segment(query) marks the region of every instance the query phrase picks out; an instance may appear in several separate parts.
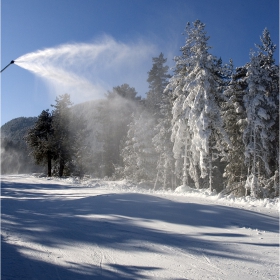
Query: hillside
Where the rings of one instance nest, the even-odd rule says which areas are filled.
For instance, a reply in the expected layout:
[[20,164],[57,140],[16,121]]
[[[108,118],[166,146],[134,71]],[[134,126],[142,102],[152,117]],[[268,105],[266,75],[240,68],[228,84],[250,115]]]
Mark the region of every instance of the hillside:
[[21,140],[25,135],[28,129],[32,127],[37,119],[37,117],[21,117],[13,119],[12,120],[4,124],[1,128],[1,138],[7,138],[14,141]]

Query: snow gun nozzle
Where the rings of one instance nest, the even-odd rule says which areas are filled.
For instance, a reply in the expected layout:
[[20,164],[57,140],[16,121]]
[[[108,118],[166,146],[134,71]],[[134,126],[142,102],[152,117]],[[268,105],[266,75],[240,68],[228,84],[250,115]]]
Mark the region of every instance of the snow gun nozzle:
[[13,59],[7,66],[2,69],[0,73],[1,73],[10,65],[15,63],[15,61]]

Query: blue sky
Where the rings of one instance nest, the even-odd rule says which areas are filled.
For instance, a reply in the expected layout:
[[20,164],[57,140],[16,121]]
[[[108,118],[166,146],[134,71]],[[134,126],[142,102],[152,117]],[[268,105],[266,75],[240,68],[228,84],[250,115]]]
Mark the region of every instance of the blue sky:
[[[101,63],[105,60],[108,65],[109,49],[98,61],[98,66],[91,78],[100,81],[100,95],[86,95],[85,100],[99,98],[108,90],[115,86],[126,83],[135,88],[139,95],[144,97],[148,87],[146,80],[148,71],[152,68],[152,58],[163,52],[171,68],[174,64],[172,58],[176,55],[180,55],[180,47],[184,45],[185,38],[182,34],[187,22],[194,22],[197,18],[206,24],[206,31],[210,37],[209,44],[212,48],[211,53],[222,58],[225,63],[232,57],[235,66],[240,66],[249,61],[249,52],[259,40],[260,35],[265,27],[269,29],[273,41],[278,45],[279,39],[279,0],[101,0],[1,0],[1,69],[7,65],[10,61],[28,53],[65,44],[80,43],[102,44],[109,41],[115,53],[127,50],[123,57],[123,64],[109,65],[102,67]],[[1,125],[14,118],[23,116],[27,117],[39,115],[43,109],[49,108],[54,102],[56,95],[66,93],[50,87],[38,77],[32,73],[16,65],[12,65],[1,74]],[[74,103],[82,102],[83,98],[74,97]],[[279,49],[274,57],[279,61]],[[129,64],[125,59],[130,59]],[[139,57],[139,49],[142,53]]]

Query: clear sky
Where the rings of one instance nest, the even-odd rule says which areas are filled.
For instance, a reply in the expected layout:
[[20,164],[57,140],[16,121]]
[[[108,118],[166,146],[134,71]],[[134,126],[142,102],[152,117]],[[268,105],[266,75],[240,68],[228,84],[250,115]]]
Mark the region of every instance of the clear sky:
[[[147,80],[147,72],[152,68],[152,57],[156,57],[162,52],[168,59],[168,64],[171,68],[174,64],[172,58],[176,55],[180,55],[180,47],[184,45],[185,38],[182,34],[187,22],[194,22],[197,18],[206,24],[206,31],[210,37],[209,44],[212,48],[211,53],[221,58],[225,62],[232,58],[235,66],[240,66],[248,62],[250,49],[260,42],[259,38],[265,26],[269,29],[273,42],[279,44],[279,0],[101,0],[1,0],[1,70],[11,61],[28,53],[69,43],[81,43],[104,44],[106,37],[114,50],[111,55],[116,56],[119,51],[126,50],[124,54],[120,55],[119,63],[110,67],[110,50],[106,49],[106,54],[102,54],[94,72],[93,84],[98,79],[102,85],[100,90],[105,92],[113,87],[126,83],[135,88],[139,95],[145,97],[148,87]],[[38,116],[42,110],[50,107],[54,102],[57,92],[51,92],[51,88],[33,73],[16,65],[12,65],[1,74],[1,125],[16,117],[23,117]],[[277,49],[275,57],[278,64],[279,58],[279,50]],[[93,93],[93,97],[87,95],[87,99],[98,98]],[[74,97],[74,103],[84,101]],[[102,61],[106,61],[106,67],[101,65]],[[129,58],[130,64],[126,62]],[[98,97],[103,95],[102,91]],[[138,55],[140,49],[141,56]]]

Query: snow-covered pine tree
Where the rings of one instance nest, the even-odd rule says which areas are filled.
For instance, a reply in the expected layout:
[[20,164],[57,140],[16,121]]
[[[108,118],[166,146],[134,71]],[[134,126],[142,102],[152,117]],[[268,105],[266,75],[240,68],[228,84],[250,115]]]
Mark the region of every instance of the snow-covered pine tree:
[[269,156],[269,163],[271,174],[269,178],[263,180],[263,187],[265,190],[266,194],[268,194],[272,197],[276,197],[279,196],[279,65],[276,65],[273,56],[276,49],[276,45],[272,42],[269,31],[265,28],[260,39],[262,44],[257,46],[262,56],[263,66],[268,70],[270,79],[270,84],[266,84],[267,88],[267,94],[269,97],[270,111],[270,115],[274,122],[272,126],[272,130],[276,136],[272,142],[271,146],[276,150],[271,149]]
[[229,100],[230,101],[224,103],[222,108],[223,121],[229,138],[232,145],[228,146],[225,157],[223,159],[226,163],[224,172],[224,176],[226,179],[226,191],[231,191],[235,190],[235,192],[244,195],[244,189],[247,173],[244,154],[245,149],[243,141],[243,134],[246,122],[246,114],[243,99],[243,97],[247,88],[247,71],[248,65],[237,68],[232,75],[231,80],[224,93]]
[[152,143],[152,138],[154,135],[155,120],[144,110],[140,115],[133,114],[133,120],[130,124],[127,136],[127,140],[123,149],[122,154],[124,166],[124,174],[126,178],[139,182],[142,181],[149,182],[153,182],[155,178],[156,170],[156,164],[158,155]]
[[171,135],[172,106],[171,99],[171,94],[168,90],[162,94],[162,98],[160,104],[160,116],[158,120],[158,124],[156,126],[155,130],[156,134],[153,138],[153,143],[156,150],[159,154],[157,165],[157,174],[154,187],[156,190],[158,182],[162,185],[165,190],[169,185],[173,189],[175,185],[175,171],[174,169],[175,165],[172,148]]
[[247,124],[244,132],[243,139],[245,146],[245,157],[248,168],[248,176],[246,184],[246,188],[250,191],[251,196],[256,197],[265,197],[270,196],[266,186],[261,182],[270,177],[275,167],[271,166],[271,162],[278,162],[275,159],[276,150],[274,145],[277,143],[276,137],[277,123],[279,111],[278,98],[278,92],[275,91],[279,89],[278,72],[278,67],[274,64],[273,53],[277,47],[272,43],[269,32],[265,29],[261,38],[262,45],[257,47],[257,52],[251,52],[251,60],[248,69],[247,77],[248,88],[244,97],[247,119]]
[[[224,143],[229,143],[223,124],[219,102],[225,101],[225,97],[222,93],[224,83],[223,70],[220,59],[219,60],[208,52],[210,47],[207,44],[209,37],[206,36],[205,26],[199,19],[193,23],[193,27],[188,23],[186,29],[186,44],[182,49],[185,55],[181,59],[181,64],[186,67],[185,76],[178,84],[185,84],[180,90],[183,93],[175,101],[173,108],[173,116],[181,114],[183,118],[176,123],[177,129],[177,134],[181,127],[187,126],[187,133],[183,136],[186,142],[185,146],[187,146],[185,156],[189,153],[191,154],[189,165],[190,174],[197,174],[196,166],[199,166],[200,172],[200,176],[207,179],[207,184],[212,191],[214,162],[219,156],[225,145]],[[196,183],[199,183],[197,177],[192,176]]]
[[135,148],[135,137],[134,139],[135,128],[134,124],[135,114],[132,114],[132,121],[128,126],[128,130],[126,140],[123,148],[121,152],[121,154],[123,162],[124,167],[123,168],[123,174],[125,178],[131,180],[135,181],[135,173],[136,175],[138,169],[137,166],[137,158]]
[[172,114],[171,121],[171,140],[173,144],[173,154],[175,161],[175,172],[176,176],[184,185],[188,185],[189,174],[195,182],[196,187],[199,187],[199,177],[196,171],[198,169],[190,167],[195,167],[192,163],[192,155],[189,144],[191,140],[191,136],[189,132],[188,127],[187,121],[185,117],[186,112],[183,106],[185,100],[188,94],[187,92],[183,90],[185,83],[185,77],[191,69],[191,64],[190,66],[188,60],[190,53],[189,47],[184,46],[180,48],[182,55],[174,57],[175,64],[174,69],[174,73],[165,89],[165,94],[170,95],[169,99],[171,103],[172,108],[171,113]]
[[134,136],[135,140],[135,148],[137,155],[138,176],[138,180],[154,181],[156,172],[156,165],[158,157],[158,153],[155,150],[152,140],[154,136],[155,121],[153,117],[150,116],[148,112],[144,111],[140,114],[138,120],[137,118],[135,123],[136,129]]

